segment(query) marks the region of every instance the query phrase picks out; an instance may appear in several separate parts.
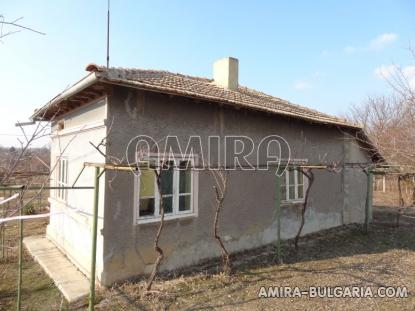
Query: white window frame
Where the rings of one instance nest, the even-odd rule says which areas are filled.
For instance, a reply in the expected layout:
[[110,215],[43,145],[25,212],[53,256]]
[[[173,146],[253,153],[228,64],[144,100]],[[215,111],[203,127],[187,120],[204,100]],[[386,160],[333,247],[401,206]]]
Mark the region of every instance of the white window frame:
[[[55,158],[57,162],[55,167],[56,185],[58,187],[67,187],[68,185],[68,163],[69,165],[68,157],[63,156],[59,156]],[[56,189],[55,195],[56,199],[63,202],[67,202],[68,200],[68,189]],[[65,164],[64,169],[64,177],[65,178],[61,179],[61,168],[63,163]]]
[[[173,156],[175,157],[168,160],[170,161],[174,161],[173,178],[173,201],[173,209],[172,213],[164,214],[164,219],[168,220],[185,217],[195,217],[198,213],[198,170],[191,170],[190,173],[191,174],[190,193],[179,193],[179,187],[180,171],[177,167],[181,161],[190,161],[193,168],[196,160],[194,157],[183,156]],[[135,210],[134,217],[136,224],[140,224],[153,222],[157,222],[161,220],[160,211],[160,196],[158,191],[156,178],[154,178],[154,187],[155,191],[154,198],[154,215],[148,216],[139,216],[140,198],[140,174],[136,174],[134,183],[135,189],[134,194]],[[179,197],[189,194],[191,195],[190,210],[183,211],[179,211]],[[149,160],[155,160],[160,159],[155,155],[150,155]]]
[[290,176],[289,177],[290,170],[286,169],[284,172],[285,176],[285,191],[286,189],[285,197],[282,197],[281,200],[284,203],[301,203],[305,201],[305,198],[306,192],[308,188],[308,181],[307,177],[303,176],[303,197],[301,198],[298,197],[298,189],[301,184],[298,183],[298,178],[299,174],[303,174],[298,170],[294,169],[294,194],[295,198],[290,198],[289,196]]

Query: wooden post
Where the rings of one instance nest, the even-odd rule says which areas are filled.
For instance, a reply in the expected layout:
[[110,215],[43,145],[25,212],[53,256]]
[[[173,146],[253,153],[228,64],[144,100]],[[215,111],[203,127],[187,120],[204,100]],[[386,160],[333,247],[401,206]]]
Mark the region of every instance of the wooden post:
[[[0,233],[1,237],[0,241],[1,245],[1,258],[4,259],[4,244],[5,240],[4,235],[4,223],[0,224]],[[6,199],[6,192],[7,191],[3,190],[3,198]],[[4,207],[3,209],[2,216],[4,216],[8,213],[4,212]]]
[[280,182],[281,176],[280,178],[279,172],[277,172],[276,177],[276,183],[275,190],[276,188],[275,199],[275,204],[277,215],[277,254],[278,262],[282,264],[281,244],[281,195]]
[[0,248],[1,246],[1,258],[4,259],[5,255],[5,249],[4,245],[5,241],[4,232],[4,223],[0,225],[0,233],[1,237],[0,241],[1,245]]
[[372,205],[373,187],[373,175],[370,168],[369,168],[367,172],[367,192],[366,196],[365,213],[365,233],[368,234],[369,228],[370,217],[370,213],[372,209]]
[[[19,241],[18,262],[18,270],[17,301],[17,310],[20,311],[21,309],[21,292],[22,282],[23,250],[23,221],[21,218],[19,221]],[[19,206],[20,212],[20,216],[24,215],[23,214],[23,191],[21,191],[19,200],[20,202]]]
[[90,311],[94,310],[95,296],[96,259],[97,232],[98,213],[99,193],[99,186],[100,168],[95,166],[94,186],[94,190],[93,213],[92,235],[91,252],[91,261],[90,282],[89,305],[89,309]]

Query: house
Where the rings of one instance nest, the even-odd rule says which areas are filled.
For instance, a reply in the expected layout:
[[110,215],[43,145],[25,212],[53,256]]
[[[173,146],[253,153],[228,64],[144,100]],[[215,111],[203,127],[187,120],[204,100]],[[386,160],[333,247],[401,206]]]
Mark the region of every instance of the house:
[[[136,150],[127,146],[136,135],[146,135],[157,141],[174,134],[182,144],[195,135],[202,138],[204,147],[208,137],[243,136],[255,140],[275,134],[285,138],[290,148],[291,158],[304,160],[310,163],[338,163],[343,169],[336,173],[320,170],[315,172],[315,181],[311,189],[303,234],[351,223],[361,223],[365,220],[366,176],[362,170],[344,165],[376,162],[382,158],[370,146],[361,128],[346,121],[239,85],[238,80],[238,59],[226,58],[215,62],[213,79],[194,77],[162,71],[105,67],[94,65],[87,65],[88,75],[33,113],[32,120],[52,121],[51,163],[57,170],[51,185],[72,185],[85,162],[125,163],[128,158],[134,159]],[[147,171],[140,174],[106,171],[100,179],[97,257],[97,276],[100,284],[107,285],[151,271],[156,255],[153,249],[153,241],[160,219],[160,199],[154,183],[154,173]],[[275,170],[235,170],[230,171],[228,191],[219,223],[226,245],[232,252],[261,246],[276,241],[277,225],[275,203],[277,190],[282,193],[282,239],[292,238],[298,230],[302,203],[307,183],[298,171],[284,172],[281,189],[275,189]],[[166,222],[160,240],[165,256],[160,269],[171,270],[195,264],[205,259],[220,256],[220,250],[212,234],[214,186],[215,181],[207,170],[180,170],[173,168],[166,176],[166,189],[163,193],[166,215]],[[47,237],[68,256],[79,269],[88,275],[90,264],[93,195],[90,190],[57,190],[52,192],[49,200],[52,214],[47,229]],[[86,170],[77,182],[77,186],[92,186],[94,170]],[[205,154],[191,154],[197,157],[208,156],[207,149],[203,148]]]

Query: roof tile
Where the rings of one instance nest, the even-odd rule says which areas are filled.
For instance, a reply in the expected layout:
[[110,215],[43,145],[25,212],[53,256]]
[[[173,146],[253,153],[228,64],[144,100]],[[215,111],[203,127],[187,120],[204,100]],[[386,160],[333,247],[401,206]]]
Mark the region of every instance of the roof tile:
[[215,85],[213,80],[205,78],[195,77],[164,71],[114,67],[108,68],[102,66],[92,65],[88,65],[87,70],[96,72],[98,77],[113,83],[126,84],[137,87],[161,92],[174,93],[179,95],[195,97],[203,99],[222,102],[248,108],[267,111],[273,113],[280,114],[322,123],[332,124],[356,128],[360,128],[359,126],[349,123],[344,119],[339,118],[325,114],[315,110],[303,107],[277,97],[272,96],[246,87],[240,86],[235,90],[226,89],[222,87]]

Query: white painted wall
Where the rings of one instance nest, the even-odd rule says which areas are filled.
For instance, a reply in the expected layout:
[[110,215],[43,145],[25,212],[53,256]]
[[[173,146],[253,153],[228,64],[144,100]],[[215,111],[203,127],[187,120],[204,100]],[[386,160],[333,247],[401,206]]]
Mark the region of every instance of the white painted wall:
[[[56,192],[52,191],[49,199],[51,211],[50,223],[47,228],[47,237],[53,241],[87,276],[90,271],[92,222],[92,214],[94,190],[68,190],[67,202],[60,201],[56,196]],[[68,158],[68,184],[72,185],[83,166],[83,162],[104,162],[104,157],[91,146],[89,142],[93,142],[96,146],[106,135],[106,100],[104,99],[70,113],[62,118],[65,127],[57,133],[57,125],[53,126],[51,149],[51,164],[53,169],[59,154]],[[100,233],[103,225],[103,216],[105,184],[105,174],[100,180],[98,233],[97,248],[97,267],[96,276],[100,277],[103,267],[102,261],[103,255],[103,239]],[[94,168],[86,168],[75,186],[94,186]],[[56,186],[56,174],[52,175],[51,185]],[[104,153],[105,148],[101,148]]]

